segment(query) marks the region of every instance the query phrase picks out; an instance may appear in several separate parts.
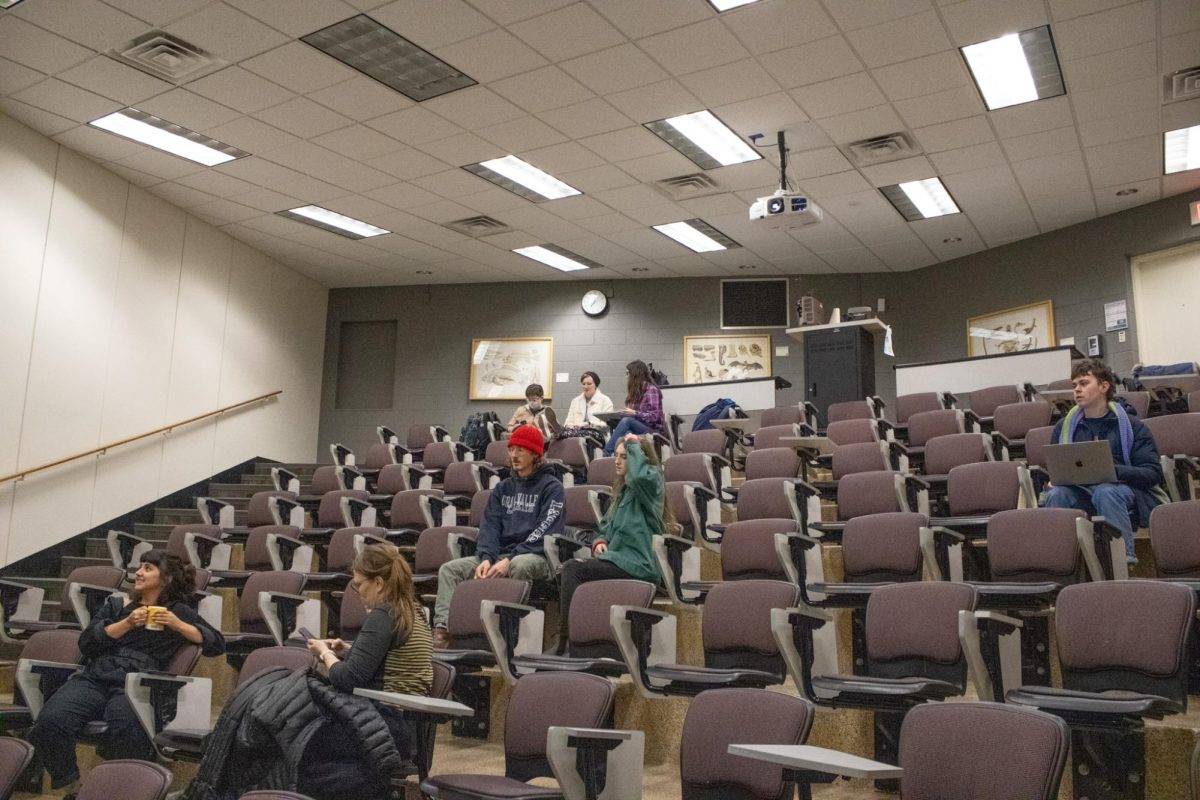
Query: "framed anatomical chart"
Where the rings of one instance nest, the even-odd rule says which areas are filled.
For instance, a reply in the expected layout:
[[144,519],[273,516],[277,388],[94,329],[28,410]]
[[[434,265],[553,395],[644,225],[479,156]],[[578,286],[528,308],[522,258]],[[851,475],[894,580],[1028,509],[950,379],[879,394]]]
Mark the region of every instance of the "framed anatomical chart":
[[1052,347],[1058,343],[1055,337],[1052,301],[1048,300],[973,317],[968,320],[968,356],[975,356],[1018,353]]
[[684,383],[688,384],[767,377],[772,376],[771,349],[771,336],[767,334],[751,335],[724,335],[688,336],[684,338]]
[[540,338],[512,338],[472,339],[469,400],[523,400],[526,386],[536,382],[545,388],[547,400],[551,399],[553,388],[553,339],[549,337]]

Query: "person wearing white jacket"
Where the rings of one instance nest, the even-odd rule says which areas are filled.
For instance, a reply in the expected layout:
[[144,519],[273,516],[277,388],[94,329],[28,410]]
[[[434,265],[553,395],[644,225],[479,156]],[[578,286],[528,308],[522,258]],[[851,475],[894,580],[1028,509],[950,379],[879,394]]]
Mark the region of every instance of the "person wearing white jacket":
[[581,377],[582,392],[571,401],[566,419],[563,424],[565,428],[599,427],[605,423],[595,417],[597,413],[610,413],[614,411],[613,401],[606,395],[599,391],[600,379],[596,373],[591,371],[585,371]]

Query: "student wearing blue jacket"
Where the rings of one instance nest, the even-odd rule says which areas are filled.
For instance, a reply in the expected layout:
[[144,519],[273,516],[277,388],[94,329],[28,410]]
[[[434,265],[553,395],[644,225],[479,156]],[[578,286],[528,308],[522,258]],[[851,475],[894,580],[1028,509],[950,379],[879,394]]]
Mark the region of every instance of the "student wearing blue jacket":
[[544,535],[562,532],[563,525],[564,490],[562,482],[543,461],[544,436],[532,425],[521,425],[513,431],[508,441],[508,450],[513,474],[493,489],[478,533],[476,555],[449,561],[439,568],[438,588],[433,618],[434,648],[448,647],[447,618],[454,589],[462,580],[507,577],[532,582],[552,579],[551,567],[544,553]]
[[1153,508],[1167,499],[1161,487],[1163,475],[1155,442],[1150,432],[1128,407],[1115,400],[1116,380],[1111,370],[1099,359],[1086,359],[1073,365],[1071,377],[1076,405],[1056,424],[1052,437],[1054,444],[1098,440],[1108,441],[1112,452],[1117,482],[1083,486],[1072,485],[1052,486],[1042,498],[1042,506],[1078,509],[1104,518],[1122,532],[1129,564],[1138,563],[1134,553],[1134,530],[1146,526]]

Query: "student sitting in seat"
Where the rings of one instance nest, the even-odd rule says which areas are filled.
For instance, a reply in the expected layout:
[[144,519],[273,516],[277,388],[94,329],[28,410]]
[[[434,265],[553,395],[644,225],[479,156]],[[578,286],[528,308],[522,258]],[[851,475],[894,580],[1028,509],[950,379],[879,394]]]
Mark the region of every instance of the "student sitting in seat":
[[1099,359],[1085,359],[1074,364],[1071,375],[1075,404],[1055,426],[1052,436],[1053,444],[1106,439],[1112,451],[1118,482],[1091,486],[1055,486],[1048,489],[1041,502],[1042,506],[1078,509],[1104,518],[1122,532],[1129,564],[1135,564],[1134,528],[1147,526],[1152,509],[1167,499],[1161,488],[1163,477],[1155,442],[1144,424],[1115,400],[1116,380],[1111,370]]
[[564,485],[543,461],[544,438],[537,428],[523,424],[514,430],[508,441],[508,450],[513,474],[492,490],[478,534],[476,555],[446,562],[439,569],[437,594],[433,618],[435,648],[448,647],[447,622],[451,597],[457,584],[464,580],[506,577],[532,582],[552,579],[550,565],[544,554],[543,536],[563,530]]
[[614,428],[604,449],[605,456],[613,456],[618,441],[631,432],[638,435],[663,431],[664,421],[662,407],[662,395],[660,389],[651,381],[649,368],[646,363],[640,360],[635,360],[626,365],[628,380],[627,387],[626,406],[623,411],[624,416]]
[[527,386],[525,391],[526,403],[518,407],[514,412],[508,423],[508,429],[513,432],[522,425],[532,425],[542,433],[545,440],[549,441],[557,432],[559,425],[554,411],[545,401],[545,393],[543,387],[539,384],[534,383]]
[[66,788],[69,796],[80,779],[76,757],[76,741],[87,723],[101,719],[109,724],[100,752],[104,758],[154,760],[154,750],[124,693],[126,673],[165,669],[179,648],[189,643],[200,646],[204,656],[219,656],[226,650],[223,636],[204,621],[187,602],[195,590],[195,570],[176,555],[155,548],[142,555],[129,598],[109,597],[78,640],[84,668],[50,696],[28,735],[50,776],[53,789]]
[[564,424],[566,429],[593,428],[605,425],[595,415],[599,413],[611,413],[615,409],[612,400],[599,390],[600,377],[594,371],[584,371],[580,380],[582,392],[572,400]]
[[565,652],[569,631],[569,609],[575,590],[582,584],[590,581],[610,579],[634,579],[659,584],[661,579],[652,548],[652,536],[671,532],[676,526],[669,506],[664,501],[664,483],[663,472],[651,441],[630,433],[616,447],[613,495],[599,533],[592,545],[593,559],[567,561],[560,577],[560,621],[556,649],[559,654]]

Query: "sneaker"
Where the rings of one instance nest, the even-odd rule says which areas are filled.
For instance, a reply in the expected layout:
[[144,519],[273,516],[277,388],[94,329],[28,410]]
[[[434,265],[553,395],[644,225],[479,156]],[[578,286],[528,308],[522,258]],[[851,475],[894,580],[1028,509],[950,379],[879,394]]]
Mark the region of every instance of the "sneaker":
[[432,643],[433,649],[439,650],[443,650],[448,648],[450,644],[450,640],[447,628],[440,626],[436,626],[432,632]]

